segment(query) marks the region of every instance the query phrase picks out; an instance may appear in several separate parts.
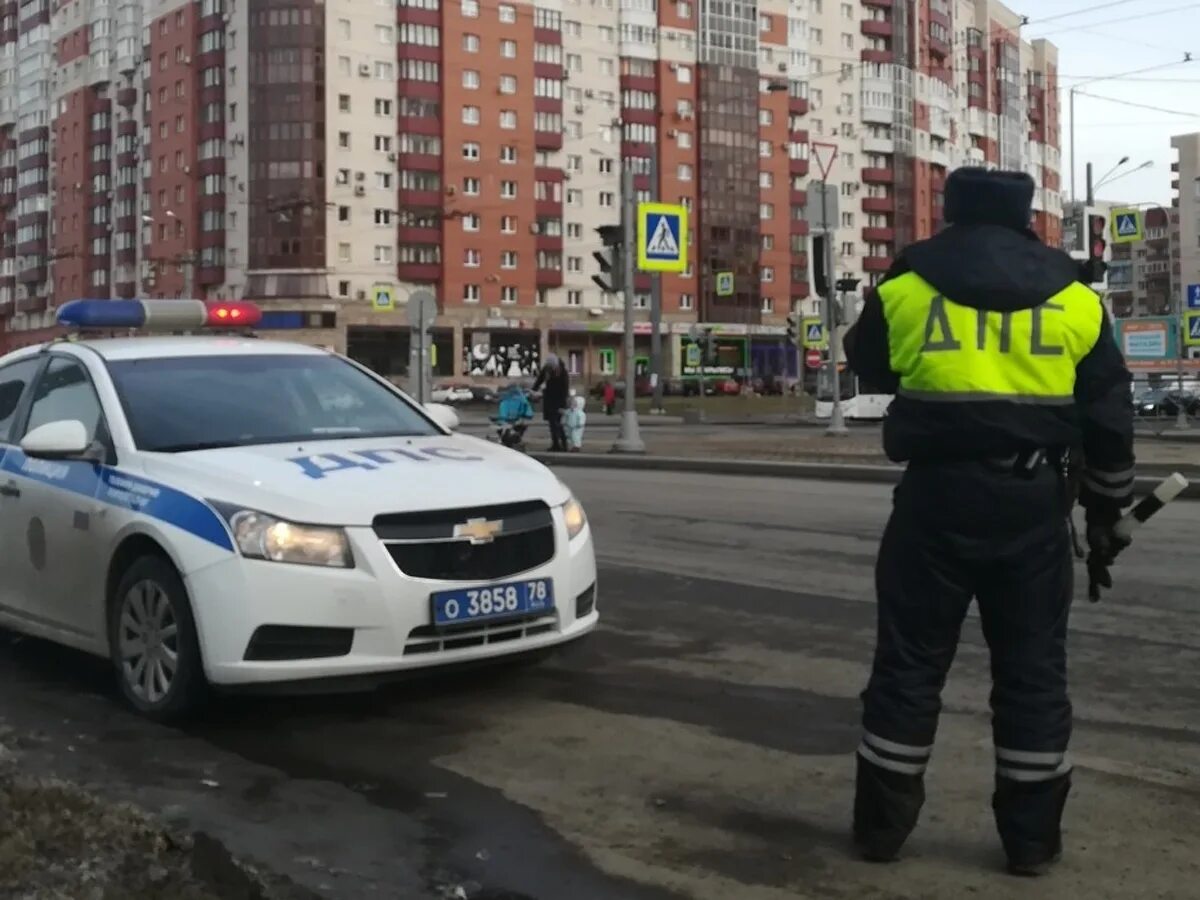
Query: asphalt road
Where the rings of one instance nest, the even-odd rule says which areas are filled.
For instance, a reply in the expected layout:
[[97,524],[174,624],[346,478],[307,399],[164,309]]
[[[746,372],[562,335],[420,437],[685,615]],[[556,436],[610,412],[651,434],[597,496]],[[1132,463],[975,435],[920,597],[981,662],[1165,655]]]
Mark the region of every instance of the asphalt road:
[[1200,579],[1200,517],[1191,503],[1172,506],[1145,528],[1117,571],[1118,589],[1102,604],[1075,607],[1071,664],[1076,714],[1076,788],[1067,815],[1068,857],[1054,877],[1019,883],[1004,875],[990,816],[991,765],[985,652],[976,622],[970,622],[947,692],[923,824],[900,865],[880,868],[856,861],[846,847],[859,700],[873,641],[872,564],[890,498],[886,489],[864,485],[576,470],[562,473],[589,508],[601,555],[602,629],[574,649],[533,669],[485,670],[345,699],[238,699],[184,732],[152,726],[123,711],[113,697],[105,667],[39,642],[0,637],[0,717],[25,734],[28,766],[59,772],[213,834],[332,898],[486,897],[492,900],[780,900],[784,898],[1069,897],[1196,897],[1200,873],[1200,619],[1194,586]]

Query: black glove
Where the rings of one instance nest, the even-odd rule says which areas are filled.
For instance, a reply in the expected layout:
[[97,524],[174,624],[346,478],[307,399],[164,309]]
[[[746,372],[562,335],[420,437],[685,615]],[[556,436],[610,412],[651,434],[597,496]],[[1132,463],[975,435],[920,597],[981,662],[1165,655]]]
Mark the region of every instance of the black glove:
[[1101,589],[1111,589],[1113,585],[1110,569],[1118,555],[1131,544],[1131,540],[1116,533],[1114,527],[1120,516],[1120,511],[1115,509],[1097,510],[1089,509],[1087,516],[1087,540],[1089,551],[1086,562],[1089,581],[1089,601],[1098,602],[1101,596]]

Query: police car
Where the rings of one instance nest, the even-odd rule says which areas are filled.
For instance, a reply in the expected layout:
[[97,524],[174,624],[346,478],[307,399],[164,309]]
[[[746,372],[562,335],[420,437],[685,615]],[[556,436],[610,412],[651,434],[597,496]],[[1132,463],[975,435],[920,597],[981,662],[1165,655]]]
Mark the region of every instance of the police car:
[[596,626],[596,567],[590,530],[581,505],[547,468],[523,455],[453,431],[458,419],[448,407],[420,406],[369,370],[325,350],[255,338],[244,331],[262,318],[253,304],[175,300],[69,302],[59,310],[59,323],[76,330],[140,335],[100,338],[85,334],[0,357],[0,625],[112,658],[124,696],[138,711],[155,718],[177,717],[195,706],[207,687],[264,686],[361,676],[370,680],[402,670],[484,660],[553,647],[583,636]]

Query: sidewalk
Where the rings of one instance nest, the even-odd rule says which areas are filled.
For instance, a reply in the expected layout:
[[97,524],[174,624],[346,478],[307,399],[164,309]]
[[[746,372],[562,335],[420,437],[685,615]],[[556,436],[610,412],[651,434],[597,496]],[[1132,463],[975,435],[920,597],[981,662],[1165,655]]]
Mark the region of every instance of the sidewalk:
[[[731,429],[714,432],[709,431],[658,433],[647,430],[642,434],[648,456],[687,459],[710,459],[776,462],[813,462],[870,465],[891,465],[883,454],[879,432],[855,433],[836,439],[804,428],[792,432],[746,433]],[[1157,439],[1139,440],[1135,449],[1139,464],[1148,467],[1168,467],[1200,474],[1200,445]],[[599,434],[593,432],[585,443],[586,453],[608,453],[615,435],[610,432]]]

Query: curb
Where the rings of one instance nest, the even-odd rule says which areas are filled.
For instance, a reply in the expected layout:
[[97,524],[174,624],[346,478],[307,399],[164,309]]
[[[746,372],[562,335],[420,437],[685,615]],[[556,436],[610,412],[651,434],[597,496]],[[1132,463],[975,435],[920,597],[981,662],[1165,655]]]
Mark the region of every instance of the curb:
[[[622,454],[556,454],[532,453],[531,457],[550,467],[619,470],[664,471],[731,476],[764,477],[884,484],[898,484],[905,469],[899,466],[814,462],[789,462],[711,459]],[[1139,468],[1142,473],[1135,478],[1135,494],[1147,495],[1165,478],[1180,468],[1168,465],[1148,465]],[[1181,496],[1187,499],[1200,499],[1200,471],[1194,467],[1183,467],[1182,472],[1191,481]]]

